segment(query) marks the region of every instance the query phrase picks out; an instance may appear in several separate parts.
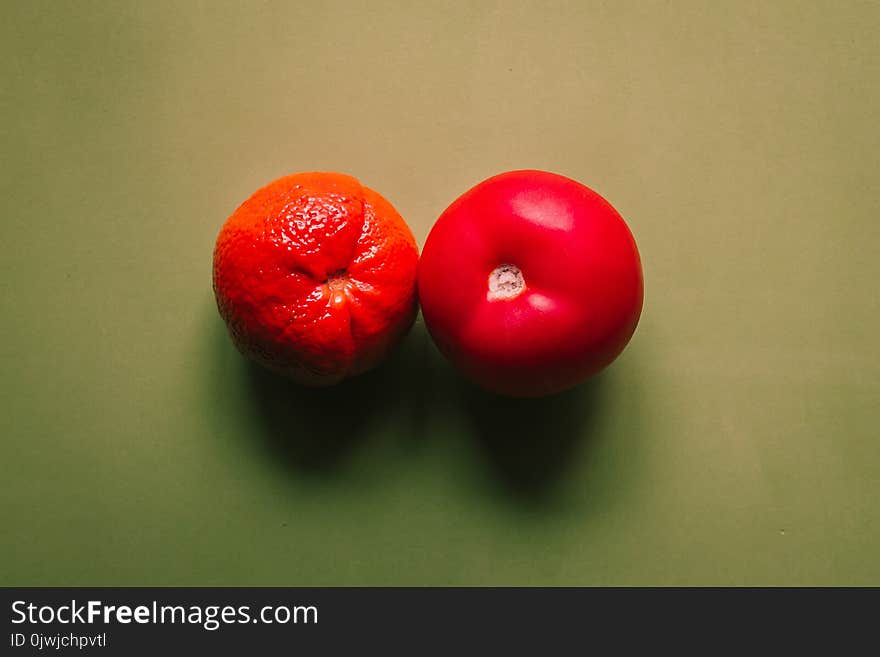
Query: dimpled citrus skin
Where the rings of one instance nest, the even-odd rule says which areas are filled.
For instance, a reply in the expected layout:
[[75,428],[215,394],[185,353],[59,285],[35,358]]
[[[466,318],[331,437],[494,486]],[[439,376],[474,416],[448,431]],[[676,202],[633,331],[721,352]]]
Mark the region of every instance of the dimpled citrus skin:
[[375,367],[412,326],[417,310],[415,280],[419,251],[408,225],[387,200],[352,177],[341,173],[310,172],[285,176],[258,190],[232,214],[221,229],[214,249],[213,284],[218,309],[239,352],[269,369],[307,386],[330,385]]

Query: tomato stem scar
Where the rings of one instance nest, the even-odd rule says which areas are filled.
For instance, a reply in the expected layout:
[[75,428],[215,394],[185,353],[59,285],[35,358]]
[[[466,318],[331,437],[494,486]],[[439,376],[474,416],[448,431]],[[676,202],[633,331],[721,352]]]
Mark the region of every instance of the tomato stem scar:
[[492,271],[488,278],[488,288],[487,299],[491,301],[512,299],[520,295],[525,290],[525,282],[521,270],[513,264],[502,264]]

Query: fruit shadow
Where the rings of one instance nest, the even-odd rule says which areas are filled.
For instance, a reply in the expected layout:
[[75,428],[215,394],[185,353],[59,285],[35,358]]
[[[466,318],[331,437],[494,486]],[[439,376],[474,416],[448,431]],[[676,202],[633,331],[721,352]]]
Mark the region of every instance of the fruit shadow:
[[547,397],[531,399],[520,399],[505,397],[486,391],[464,380],[459,380],[459,391],[463,407],[472,426],[474,436],[485,457],[507,491],[516,498],[536,502],[546,501],[552,497],[580,452],[592,440],[600,408],[604,375],[599,375],[572,389]]
[[[308,388],[293,383],[249,362],[235,352],[224,328],[215,322],[222,359],[235,373],[221,394],[235,396],[254,411],[248,424],[266,458],[298,475],[330,476],[341,471],[354,454],[369,441],[381,440],[384,433],[375,431],[376,424],[388,423],[390,413],[402,439],[399,446],[414,457],[421,446],[441,440],[463,441],[477,448],[464,452],[482,459],[487,471],[481,482],[491,481],[509,503],[551,501],[573,468],[606,432],[602,430],[607,420],[604,401],[623,392],[633,404],[631,371],[619,381],[608,371],[566,392],[540,399],[512,399],[487,392],[464,379],[437,351],[420,318],[398,348],[377,369],[328,388]],[[431,418],[452,412],[465,419],[462,436],[443,436]],[[638,415],[636,405],[630,405],[625,422],[614,421],[625,436],[639,433],[633,423]]]
[[245,365],[250,395],[260,417],[263,438],[272,459],[298,471],[329,473],[344,463],[366,440],[374,423],[391,412],[399,414],[405,426],[415,435],[422,433],[424,425],[424,398],[417,383],[420,378],[420,358],[423,351],[422,336],[415,327],[383,364],[373,370],[330,387],[312,388],[296,384],[248,361]]

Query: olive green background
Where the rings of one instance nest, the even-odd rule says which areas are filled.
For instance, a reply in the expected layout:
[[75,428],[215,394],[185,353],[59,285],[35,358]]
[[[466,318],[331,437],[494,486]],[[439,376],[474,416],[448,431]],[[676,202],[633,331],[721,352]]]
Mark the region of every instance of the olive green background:
[[[572,2],[387,3],[5,2],[0,38],[2,77],[2,259],[0,584],[12,585],[880,584],[880,349],[878,179],[880,171],[880,4],[848,2]],[[630,223],[642,253],[647,288],[642,322],[626,353],[599,378],[565,395],[537,402],[511,402],[474,391],[439,356],[420,323],[394,357],[377,372],[341,386],[316,392],[298,389],[246,365],[227,339],[211,291],[211,248],[222,222],[258,185],[299,169],[349,171],[393,201],[421,242],[445,205],[482,178],[513,168],[544,168],[578,178],[608,198]]]

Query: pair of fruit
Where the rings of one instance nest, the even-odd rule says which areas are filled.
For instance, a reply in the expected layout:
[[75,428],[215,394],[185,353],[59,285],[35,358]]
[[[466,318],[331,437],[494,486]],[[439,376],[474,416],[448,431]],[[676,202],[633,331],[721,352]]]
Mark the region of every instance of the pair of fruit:
[[329,385],[377,366],[411,327],[420,301],[426,326],[441,352],[477,384],[502,394],[524,397],[552,394],[571,387],[607,366],[621,353],[634,332],[642,307],[643,285],[639,254],[628,226],[608,202],[586,186],[563,176],[541,171],[515,171],[494,176],[469,190],[444,211],[431,231],[421,255],[408,225],[386,199],[349,176],[336,173],[302,173],[283,177],[258,190],[235,211],[222,228],[215,245],[213,279],[218,308],[238,349],[247,357],[304,385]]

